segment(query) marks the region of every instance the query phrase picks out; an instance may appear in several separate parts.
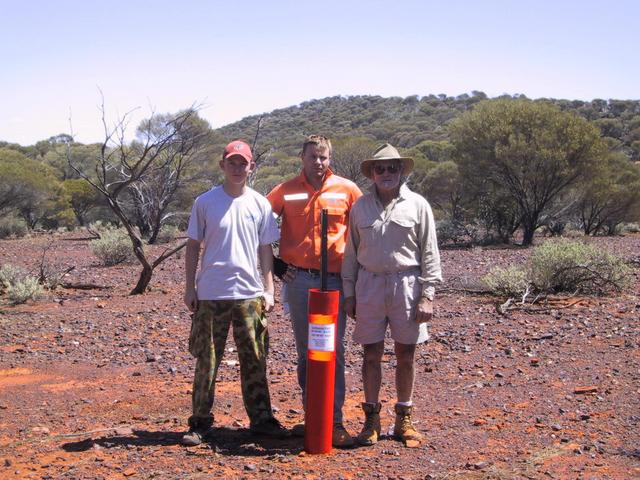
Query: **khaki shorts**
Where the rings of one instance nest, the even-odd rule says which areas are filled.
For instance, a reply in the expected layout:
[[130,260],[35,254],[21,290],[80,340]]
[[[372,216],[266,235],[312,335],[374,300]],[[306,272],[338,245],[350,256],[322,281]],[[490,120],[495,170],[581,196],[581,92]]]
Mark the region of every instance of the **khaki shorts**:
[[360,268],[356,284],[356,324],[353,336],[354,341],[363,344],[372,344],[384,341],[387,325],[389,325],[391,338],[398,343],[407,344],[416,344],[424,342],[428,339],[427,323],[416,323],[416,308],[420,297],[422,285],[418,280],[420,269],[415,269],[402,272],[383,274],[372,273]]

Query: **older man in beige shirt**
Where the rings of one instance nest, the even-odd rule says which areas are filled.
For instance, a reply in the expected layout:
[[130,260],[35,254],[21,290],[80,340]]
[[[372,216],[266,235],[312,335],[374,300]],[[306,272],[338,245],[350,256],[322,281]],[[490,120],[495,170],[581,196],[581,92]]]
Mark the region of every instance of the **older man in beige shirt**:
[[423,436],[412,425],[412,396],[414,381],[414,361],[416,345],[428,340],[427,323],[432,318],[435,284],[442,280],[433,214],[427,201],[420,195],[411,191],[401,180],[414,168],[412,158],[401,157],[392,145],[386,144],[378,148],[372,158],[362,162],[361,169],[364,175],[373,180],[371,191],[356,202],[350,216],[349,234],[342,266],[342,274],[346,314],[357,319],[353,339],[364,346],[364,357],[362,371],[365,399],[362,405],[366,417],[365,424],[357,439],[361,445],[371,445],[377,442],[381,431],[379,393],[382,375],[381,361],[384,350],[385,332],[388,324],[394,344],[397,363],[395,375],[397,396],[394,436],[410,447],[419,446]]

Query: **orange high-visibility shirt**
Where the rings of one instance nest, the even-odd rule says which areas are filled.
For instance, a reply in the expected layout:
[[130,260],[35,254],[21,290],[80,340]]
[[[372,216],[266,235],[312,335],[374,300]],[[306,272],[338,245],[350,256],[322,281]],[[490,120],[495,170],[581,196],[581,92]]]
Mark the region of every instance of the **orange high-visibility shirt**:
[[321,257],[321,212],[326,208],[328,212],[328,234],[327,239],[328,261],[328,272],[340,273],[342,260],[346,244],[349,221],[349,213],[354,203],[363,194],[355,183],[334,174],[328,170],[320,189],[316,191],[307,181],[303,171],[298,176],[275,187],[267,196],[276,215],[282,218],[280,242],[280,258],[288,263],[301,268],[320,269]]

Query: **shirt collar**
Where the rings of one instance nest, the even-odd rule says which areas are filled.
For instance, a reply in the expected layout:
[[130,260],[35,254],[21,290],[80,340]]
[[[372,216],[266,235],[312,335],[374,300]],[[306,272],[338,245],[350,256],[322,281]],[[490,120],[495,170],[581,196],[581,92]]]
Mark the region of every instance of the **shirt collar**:
[[[298,177],[299,182],[304,186],[308,188],[313,190],[313,186],[308,182],[304,173],[304,171],[301,171]],[[320,190],[327,184],[330,178],[334,175],[331,169],[332,168],[328,168],[323,179],[323,181]]]
[[[410,191],[409,187],[406,184],[406,182],[403,182],[400,186],[398,197],[398,199],[406,199],[408,194]],[[369,188],[369,192],[373,194],[377,199],[378,197],[377,192],[375,187],[375,183],[372,183],[370,187]]]

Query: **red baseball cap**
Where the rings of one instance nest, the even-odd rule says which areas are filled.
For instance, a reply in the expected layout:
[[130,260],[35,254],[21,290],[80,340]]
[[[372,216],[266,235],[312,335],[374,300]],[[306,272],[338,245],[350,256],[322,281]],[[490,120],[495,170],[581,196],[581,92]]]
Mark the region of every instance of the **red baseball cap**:
[[235,155],[241,155],[246,161],[251,163],[253,158],[250,146],[246,142],[239,140],[235,140],[230,143],[225,147],[223,155],[223,160],[230,156]]

